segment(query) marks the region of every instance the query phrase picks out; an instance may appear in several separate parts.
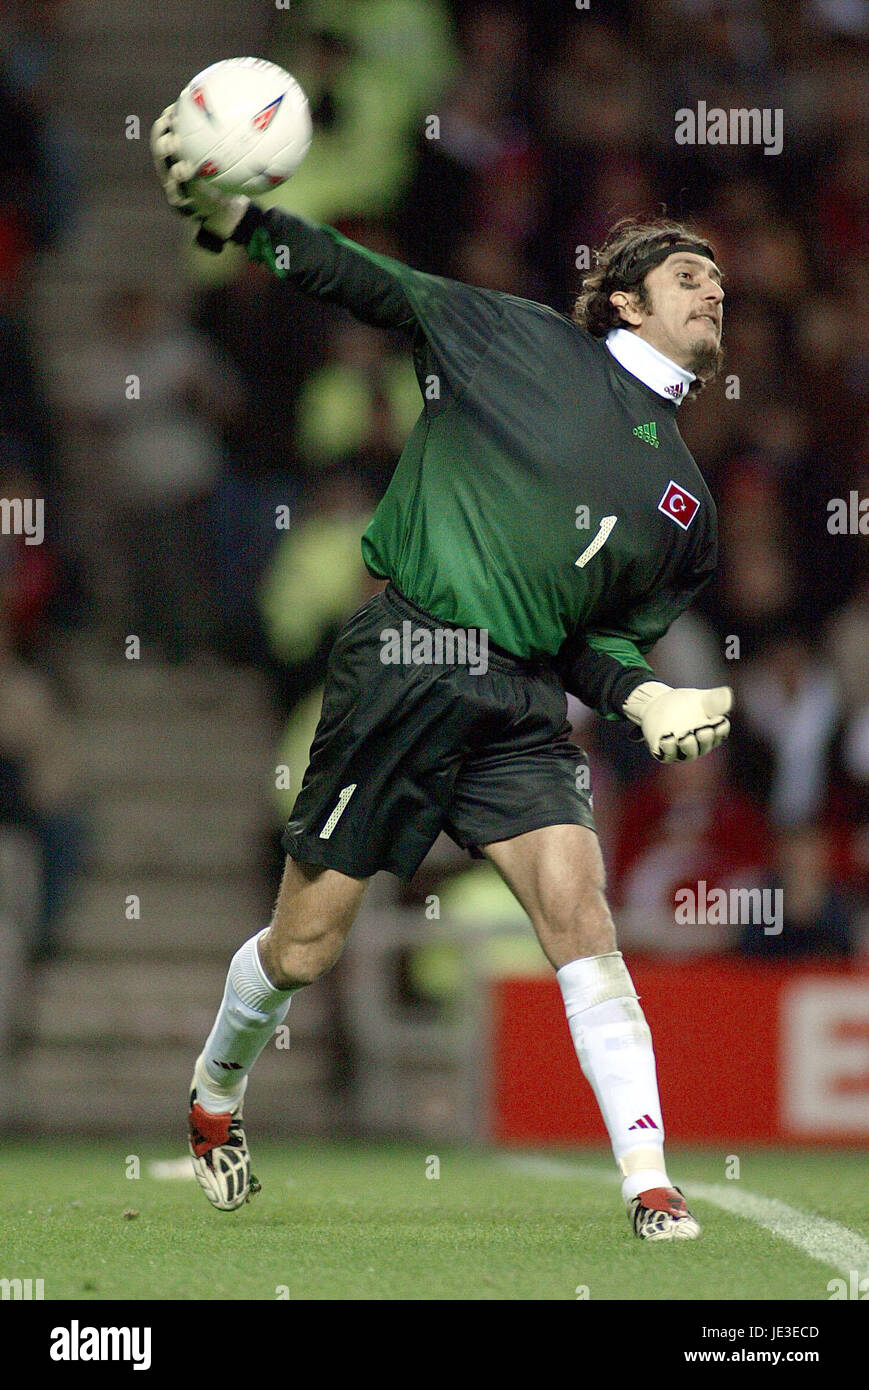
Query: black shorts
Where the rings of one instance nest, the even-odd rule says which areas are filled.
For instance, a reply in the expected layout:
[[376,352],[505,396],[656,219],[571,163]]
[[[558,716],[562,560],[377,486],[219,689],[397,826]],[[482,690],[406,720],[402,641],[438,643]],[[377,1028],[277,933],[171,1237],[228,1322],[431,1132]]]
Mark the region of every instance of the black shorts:
[[[331,867],[352,877],[366,878],[383,869],[409,881],[442,830],[476,858],[481,847],[550,825],[569,823],[594,828],[587,755],[570,740],[564,687],[547,663],[520,660],[489,645],[487,663],[468,646],[464,664],[445,660],[456,653],[441,647],[441,664],[425,655],[426,633],[463,633],[411,604],[391,586],[358,609],[340,632],[329,656],[321,716],[311,748],[309,765],[282,839],[283,848],[295,860]],[[413,648],[406,640],[401,661],[384,662],[386,631],[422,642]],[[411,664],[415,652],[426,664]]]

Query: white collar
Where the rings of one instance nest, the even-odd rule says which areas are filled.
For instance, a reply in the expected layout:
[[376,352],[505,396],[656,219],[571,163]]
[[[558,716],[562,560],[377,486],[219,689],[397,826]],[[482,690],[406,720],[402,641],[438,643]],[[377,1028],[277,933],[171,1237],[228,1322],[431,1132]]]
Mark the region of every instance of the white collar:
[[688,386],[695,378],[695,374],[674,362],[632,331],[621,328],[614,328],[606,335],[605,344],[609,351],[624,368],[658,394],[679,404],[687,393]]

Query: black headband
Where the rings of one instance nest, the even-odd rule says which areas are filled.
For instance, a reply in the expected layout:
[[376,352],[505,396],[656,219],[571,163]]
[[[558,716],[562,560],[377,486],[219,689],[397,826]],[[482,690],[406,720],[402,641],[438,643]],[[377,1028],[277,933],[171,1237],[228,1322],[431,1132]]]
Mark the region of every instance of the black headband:
[[676,240],[655,248],[639,256],[635,263],[619,267],[611,267],[606,279],[611,283],[615,281],[626,281],[628,272],[632,280],[638,277],[643,278],[648,271],[664,261],[671,255],[680,252],[689,252],[714,260],[712,249],[708,244],[698,241]]

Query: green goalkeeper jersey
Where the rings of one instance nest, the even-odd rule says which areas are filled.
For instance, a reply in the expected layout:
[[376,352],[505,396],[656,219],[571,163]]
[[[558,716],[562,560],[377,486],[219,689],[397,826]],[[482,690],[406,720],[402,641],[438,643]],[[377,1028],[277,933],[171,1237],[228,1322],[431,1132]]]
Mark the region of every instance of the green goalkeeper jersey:
[[365,566],[427,612],[453,625],[487,629],[490,641],[522,658],[552,658],[567,687],[604,715],[620,716],[623,699],[650,673],[644,656],[710,577],[716,565],[716,516],[713,500],[676,426],[677,403],[660,396],[617,362],[604,343],[548,306],[421,272],[359,246],[330,227],[314,225],[275,209],[264,212],[252,205],[234,236],[252,257],[304,291],[343,306],[367,324],[400,331],[407,337],[422,395],[422,409],[362,542]]

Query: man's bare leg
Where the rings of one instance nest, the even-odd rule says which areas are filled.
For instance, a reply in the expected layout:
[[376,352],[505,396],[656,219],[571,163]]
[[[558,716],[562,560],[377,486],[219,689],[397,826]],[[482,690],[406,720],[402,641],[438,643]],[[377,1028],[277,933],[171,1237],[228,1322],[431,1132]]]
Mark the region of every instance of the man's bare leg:
[[508,840],[488,845],[484,850],[531,919],[545,954],[556,970],[579,958],[606,954],[617,951],[615,928],[604,894],[605,873],[597,835],[586,827],[574,825],[556,825],[527,833]]
[[243,1098],[251,1068],[285,1018],[294,992],[325,974],[338,959],[367,887],[367,880],[354,879],[335,870],[299,863],[288,858],[270,927],[245,942],[230,962],[224,995],[215,1023],[195,1066],[191,1088],[190,1149],[197,1178],[214,1207],[229,1211],[243,1204],[254,1187],[242,1121]]
[[597,1098],[622,1178],[622,1196],[629,1205],[643,1194],[634,1230],[650,1240],[697,1236],[699,1229],[667,1176],[663,1150],[664,1135],[651,1035],[630,976],[616,944],[615,930],[605,897],[605,871],[596,834],[587,827],[557,824],[485,846],[484,850],[531,919],[545,954],[556,970],[579,1063]]
[[214,1101],[236,1098],[250,1069],[287,1011],[293,993],[326,973],[337,961],[367,887],[367,880],[354,879],[332,869],[298,863],[288,857],[270,926],[242,945],[230,965],[224,1002],[202,1056],[206,1109],[214,1108]]

